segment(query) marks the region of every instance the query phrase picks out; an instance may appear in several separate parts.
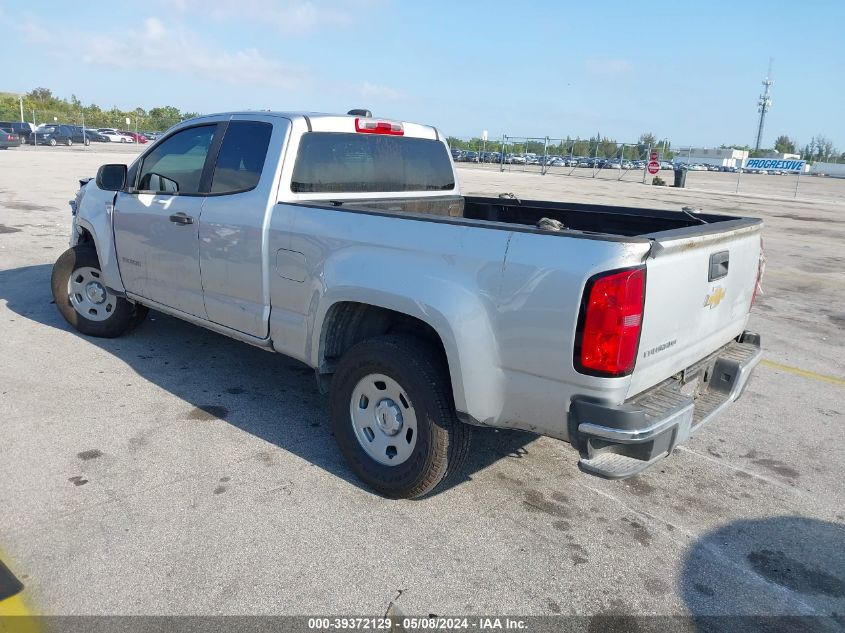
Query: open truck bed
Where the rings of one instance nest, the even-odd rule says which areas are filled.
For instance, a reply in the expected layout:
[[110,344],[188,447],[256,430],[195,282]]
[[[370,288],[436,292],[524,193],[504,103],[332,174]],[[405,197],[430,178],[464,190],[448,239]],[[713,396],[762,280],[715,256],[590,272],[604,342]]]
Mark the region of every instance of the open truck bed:
[[438,197],[361,200],[343,203],[344,208],[366,211],[440,217],[458,222],[473,220],[512,230],[549,232],[537,226],[541,219],[546,218],[558,221],[564,226],[560,232],[572,236],[576,234],[607,239],[620,238],[651,238],[659,234],[663,237],[701,235],[759,224],[757,219],[710,213],[688,213],[681,210],[666,210],[570,202],[525,200],[508,197],[442,196]]

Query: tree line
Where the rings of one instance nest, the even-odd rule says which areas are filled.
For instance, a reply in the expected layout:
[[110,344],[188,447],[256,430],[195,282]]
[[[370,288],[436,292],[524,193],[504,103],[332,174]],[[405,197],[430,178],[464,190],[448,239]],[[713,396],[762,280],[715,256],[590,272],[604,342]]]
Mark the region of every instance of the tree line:
[[558,140],[509,138],[497,139],[489,139],[485,143],[481,137],[466,139],[450,136],[446,138],[451,148],[469,151],[482,151],[519,154],[526,153],[584,157],[617,158],[633,160],[648,159],[650,150],[656,150],[661,160],[670,160],[674,155],[669,141],[665,139],[659,141],[653,133],[643,133],[636,143],[622,143],[598,133],[586,139],[568,137]]
[[[38,124],[56,122],[74,125],[84,125],[91,128],[104,127],[149,131],[162,131],[185,119],[199,116],[194,112],[184,112],[173,106],[156,107],[149,110],[139,107],[129,110],[123,110],[114,106],[109,109],[103,109],[95,104],[84,105],[74,94],[69,100],[55,96],[50,89],[38,87],[22,96],[5,93],[0,93],[0,120],[20,120],[22,99],[24,120]],[[131,123],[126,123],[127,117]]]

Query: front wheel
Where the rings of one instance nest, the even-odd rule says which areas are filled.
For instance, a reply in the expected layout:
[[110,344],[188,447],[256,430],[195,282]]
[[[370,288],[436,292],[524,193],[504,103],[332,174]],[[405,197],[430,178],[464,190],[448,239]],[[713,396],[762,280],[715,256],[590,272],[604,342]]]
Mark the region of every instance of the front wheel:
[[57,145],[55,138],[51,138],[49,141],[49,145],[54,147],[55,146]]
[[366,340],[352,347],[342,358],[332,381],[331,419],[334,436],[342,453],[357,476],[377,492],[389,498],[415,498],[427,494],[454,475],[467,454],[470,429],[457,419],[446,362],[432,345],[414,337],[389,335]]
[[87,335],[108,338],[117,337],[131,330],[144,319],[148,311],[146,307],[136,304],[116,295],[106,287],[95,248],[84,245],[77,245],[64,252],[53,266],[51,284],[54,300],[60,312],[67,322],[80,332]]
[[68,146],[72,146],[73,142],[71,138],[69,136],[66,140],[66,145]]

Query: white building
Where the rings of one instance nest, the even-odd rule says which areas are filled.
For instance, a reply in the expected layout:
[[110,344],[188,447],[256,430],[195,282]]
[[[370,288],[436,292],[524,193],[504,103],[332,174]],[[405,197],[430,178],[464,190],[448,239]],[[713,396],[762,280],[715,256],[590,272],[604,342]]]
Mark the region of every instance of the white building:
[[679,150],[677,154],[674,158],[674,163],[677,167],[683,164],[695,164],[712,165],[722,167],[740,167],[749,155],[748,151],[729,148],[690,148],[685,151]]
[[800,154],[792,153],[781,153],[773,151],[767,151],[759,157],[763,158],[781,160],[800,160],[801,158]]
[[845,163],[814,162],[810,167],[809,172],[812,174],[821,174],[833,177],[845,178]]

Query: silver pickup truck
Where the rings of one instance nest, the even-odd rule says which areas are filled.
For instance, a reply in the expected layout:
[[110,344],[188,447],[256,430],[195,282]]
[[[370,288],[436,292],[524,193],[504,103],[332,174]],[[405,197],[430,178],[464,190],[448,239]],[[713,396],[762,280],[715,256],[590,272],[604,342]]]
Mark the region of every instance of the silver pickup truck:
[[373,489],[389,497],[417,497],[429,492],[456,470],[468,449],[469,425],[517,428],[567,441],[579,452],[582,471],[608,478],[630,477],[657,462],[740,395],[761,355],[759,335],[744,330],[762,274],[761,222],[757,219],[624,207],[463,196],[444,136],[433,127],[372,117],[366,110],[347,115],[249,112],[206,116],[179,123],[129,165],[105,165],[76,193],[71,246],[53,268],[52,290],[61,315],[82,334],[112,338],[133,329],[152,308],[262,348],[291,356],[314,368],[321,390],[330,392],[333,435],[353,471]]

